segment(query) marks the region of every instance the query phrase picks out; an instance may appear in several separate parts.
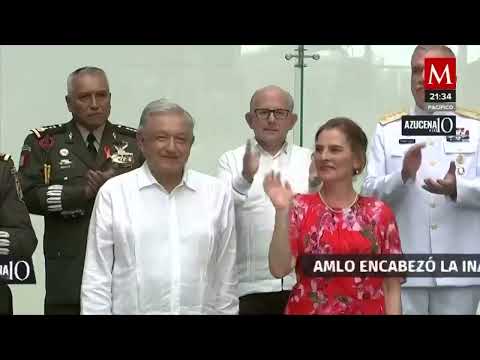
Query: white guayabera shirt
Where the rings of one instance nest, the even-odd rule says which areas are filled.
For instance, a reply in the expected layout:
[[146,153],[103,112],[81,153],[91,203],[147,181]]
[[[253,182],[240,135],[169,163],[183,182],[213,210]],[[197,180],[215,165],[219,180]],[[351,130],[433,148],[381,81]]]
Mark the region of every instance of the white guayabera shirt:
[[101,188],[96,199],[89,231],[81,294],[82,314],[238,314],[236,260],[236,237],[232,191],[216,178],[191,170],[186,169],[181,183],[170,194],[153,178],[146,161],[142,167],[111,179]]
[[266,151],[252,139],[255,146],[255,150],[259,152],[259,168],[251,184],[242,177],[243,163],[243,157],[245,153],[245,145],[241,146],[234,150],[226,152],[219,158],[217,170],[218,177],[228,184],[234,196],[237,237],[237,260],[239,275],[239,296],[255,293],[274,292],[291,289],[296,282],[295,275],[293,271],[282,280],[276,279],[270,273],[268,262],[268,253],[273,234],[275,215],[275,210],[263,187],[264,176],[273,170],[281,173],[282,179],[288,181],[292,187],[294,193],[305,193],[309,191],[308,183],[311,158],[311,150],[293,144],[285,143],[278,153],[273,156]]

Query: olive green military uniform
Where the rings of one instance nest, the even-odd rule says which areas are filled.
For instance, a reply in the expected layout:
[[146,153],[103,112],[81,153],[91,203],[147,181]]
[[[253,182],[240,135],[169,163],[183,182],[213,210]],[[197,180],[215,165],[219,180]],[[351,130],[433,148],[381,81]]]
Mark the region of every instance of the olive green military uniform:
[[44,236],[44,247],[46,280],[45,314],[80,314],[80,292],[89,223],[95,198],[88,200],[85,195],[86,177],[88,170],[104,170],[127,154],[125,163],[114,167],[116,175],[129,171],[141,165],[143,159],[136,143],[136,130],[128,127],[106,123],[96,158],[87,148],[86,144],[73,120],[67,123],[32,130],[25,140],[21,156],[19,172],[26,205],[31,213],[44,216],[45,225]]
[[[22,200],[22,193],[15,167],[10,155],[0,153],[0,231],[6,231],[9,235],[9,256],[23,258],[31,258],[38,242],[32,226],[29,214],[24,202]],[[12,297],[11,292],[8,286],[0,280],[0,314],[13,314]]]

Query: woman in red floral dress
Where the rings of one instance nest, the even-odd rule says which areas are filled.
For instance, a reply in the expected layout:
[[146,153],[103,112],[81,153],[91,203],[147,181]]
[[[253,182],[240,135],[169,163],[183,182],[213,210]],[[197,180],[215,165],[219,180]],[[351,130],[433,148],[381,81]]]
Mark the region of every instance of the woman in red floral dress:
[[264,187],[276,210],[274,233],[269,252],[269,260],[270,270],[275,277],[281,278],[295,269],[298,281],[292,290],[285,310],[285,314],[349,314],[353,315],[368,314],[374,315],[391,314],[401,314],[400,289],[401,278],[388,277],[310,277],[303,273],[299,260],[302,255],[341,254],[402,254],[397,224],[393,213],[386,204],[372,197],[359,196],[355,191],[353,185],[353,178],[363,170],[366,164],[367,137],[361,128],[351,120],[346,118],[335,118],[328,121],[317,131],[314,158],[318,176],[322,183],[319,193],[294,195],[288,183],[282,184],[279,174],[270,174],[265,178]]

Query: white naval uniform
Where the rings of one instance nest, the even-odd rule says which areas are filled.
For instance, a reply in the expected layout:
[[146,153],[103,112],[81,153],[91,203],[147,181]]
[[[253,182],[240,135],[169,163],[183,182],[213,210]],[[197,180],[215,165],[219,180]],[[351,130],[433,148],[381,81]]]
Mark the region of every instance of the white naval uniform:
[[[406,115],[427,115],[427,113],[416,106],[410,113],[395,113],[385,117],[377,126],[369,153],[367,172],[362,191],[365,195],[373,195],[388,203],[395,213],[399,228],[403,253],[480,253],[480,151],[479,147],[480,131],[480,113],[469,111],[458,111],[454,113],[433,113],[433,115],[447,114],[456,115],[456,126],[464,135],[468,129],[469,138],[462,141],[448,141],[446,136],[401,136],[401,116]],[[404,285],[402,295],[404,313],[441,313],[471,313],[475,313],[480,293],[480,278],[416,278],[409,277]],[[433,194],[421,188],[426,178],[443,179],[448,170],[451,160],[456,162],[457,197],[456,202],[443,195]],[[404,154],[412,145],[416,143],[425,142],[427,146],[422,151],[422,161],[415,180],[410,179],[404,184],[401,175]],[[453,298],[446,288],[457,292]],[[438,300],[442,303],[441,309],[433,303]],[[422,290],[425,296],[419,295]],[[443,297],[439,292],[447,294]]]

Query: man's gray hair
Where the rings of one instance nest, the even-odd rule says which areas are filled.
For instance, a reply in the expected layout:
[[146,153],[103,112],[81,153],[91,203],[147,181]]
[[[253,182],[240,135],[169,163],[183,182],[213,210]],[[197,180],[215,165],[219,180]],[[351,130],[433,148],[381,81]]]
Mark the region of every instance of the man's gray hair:
[[151,114],[170,114],[172,113],[181,114],[189,125],[190,125],[193,132],[194,126],[194,120],[192,116],[183,108],[179,105],[175,103],[170,102],[166,99],[160,99],[151,102],[146,106],[142,112],[139,125],[139,129],[144,128]]
[[86,66],[77,69],[70,74],[67,79],[67,94],[71,94],[73,91],[73,82],[76,77],[86,74],[93,75],[98,75],[100,74],[104,76],[106,80],[108,88],[109,86],[108,79],[103,69],[96,67],[90,66]]

